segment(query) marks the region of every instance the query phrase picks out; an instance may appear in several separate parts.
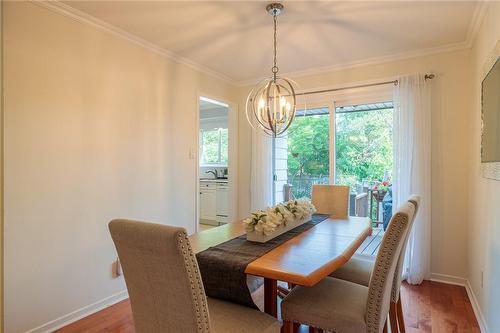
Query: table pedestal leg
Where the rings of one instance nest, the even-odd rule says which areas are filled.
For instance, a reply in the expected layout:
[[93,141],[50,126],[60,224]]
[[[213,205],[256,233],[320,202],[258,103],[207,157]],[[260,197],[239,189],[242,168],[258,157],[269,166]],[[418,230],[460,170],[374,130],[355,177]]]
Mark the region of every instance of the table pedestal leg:
[[274,317],[277,317],[277,280],[265,278],[264,281],[264,312]]

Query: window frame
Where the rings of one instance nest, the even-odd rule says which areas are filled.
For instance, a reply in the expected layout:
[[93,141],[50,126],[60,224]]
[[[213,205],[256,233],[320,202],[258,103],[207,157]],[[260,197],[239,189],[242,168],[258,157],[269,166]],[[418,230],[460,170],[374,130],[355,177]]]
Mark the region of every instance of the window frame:
[[[222,130],[227,130],[227,136],[229,136],[228,128],[215,128],[213,129],[200,129],[200,150],[199,154],[200,154],[199,158],[201,167],[227,167],[228,165],[227,160],[225,164],[222,160]],[[218,132],[217,160],[219,160],[215,163],[205,163],[203,158],[204,148],[204,132]]]

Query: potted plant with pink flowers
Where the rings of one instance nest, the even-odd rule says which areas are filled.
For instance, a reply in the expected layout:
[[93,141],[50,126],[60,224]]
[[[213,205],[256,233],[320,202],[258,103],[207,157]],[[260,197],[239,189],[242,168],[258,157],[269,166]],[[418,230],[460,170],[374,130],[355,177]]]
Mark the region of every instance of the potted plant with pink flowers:
[[392,184],[388,181],[385,181],[381,183],[374,186],[372,190],[372,194],[375,199],[380,202],[382,201],[386,194],[389,188]]

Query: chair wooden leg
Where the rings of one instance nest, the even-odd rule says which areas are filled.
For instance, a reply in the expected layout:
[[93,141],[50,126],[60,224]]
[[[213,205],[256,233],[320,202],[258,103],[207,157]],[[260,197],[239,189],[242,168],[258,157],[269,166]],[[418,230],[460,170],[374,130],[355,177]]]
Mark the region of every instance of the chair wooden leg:
[[397,312],[398,323],[399,329],[401,333],[405,333],[405,326],[403,312],[401,298],[401,294],[396,304]]
[[288,321],[284,320],[283,323],[282,330],[280,330],[284,333],[293,333],[293,325],[291,321]]
[[293,333],[297,333],[298,332],[300,328],[300,324],[299,323],[295,323],[294,321],[293,326]]
[[390,304],[389,313],[389,317],[390,323],[391,333],[397,333],[399,332],[398,327],[397,316],[396,303],[393,303],[391,300]]
[[383,333],[388,333],[387,325],[387,321],[386,319],[383,329]]

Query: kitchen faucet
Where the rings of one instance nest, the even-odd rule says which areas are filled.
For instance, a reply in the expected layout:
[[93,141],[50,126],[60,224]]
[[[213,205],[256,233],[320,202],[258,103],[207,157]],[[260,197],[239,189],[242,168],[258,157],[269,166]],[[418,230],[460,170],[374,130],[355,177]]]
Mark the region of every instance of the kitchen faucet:
[[206,173],[212,173],[214,176],[214,178],[218,178],[218,174],[217,169],[212,170],[214,171],[210,170],[205,172]]

